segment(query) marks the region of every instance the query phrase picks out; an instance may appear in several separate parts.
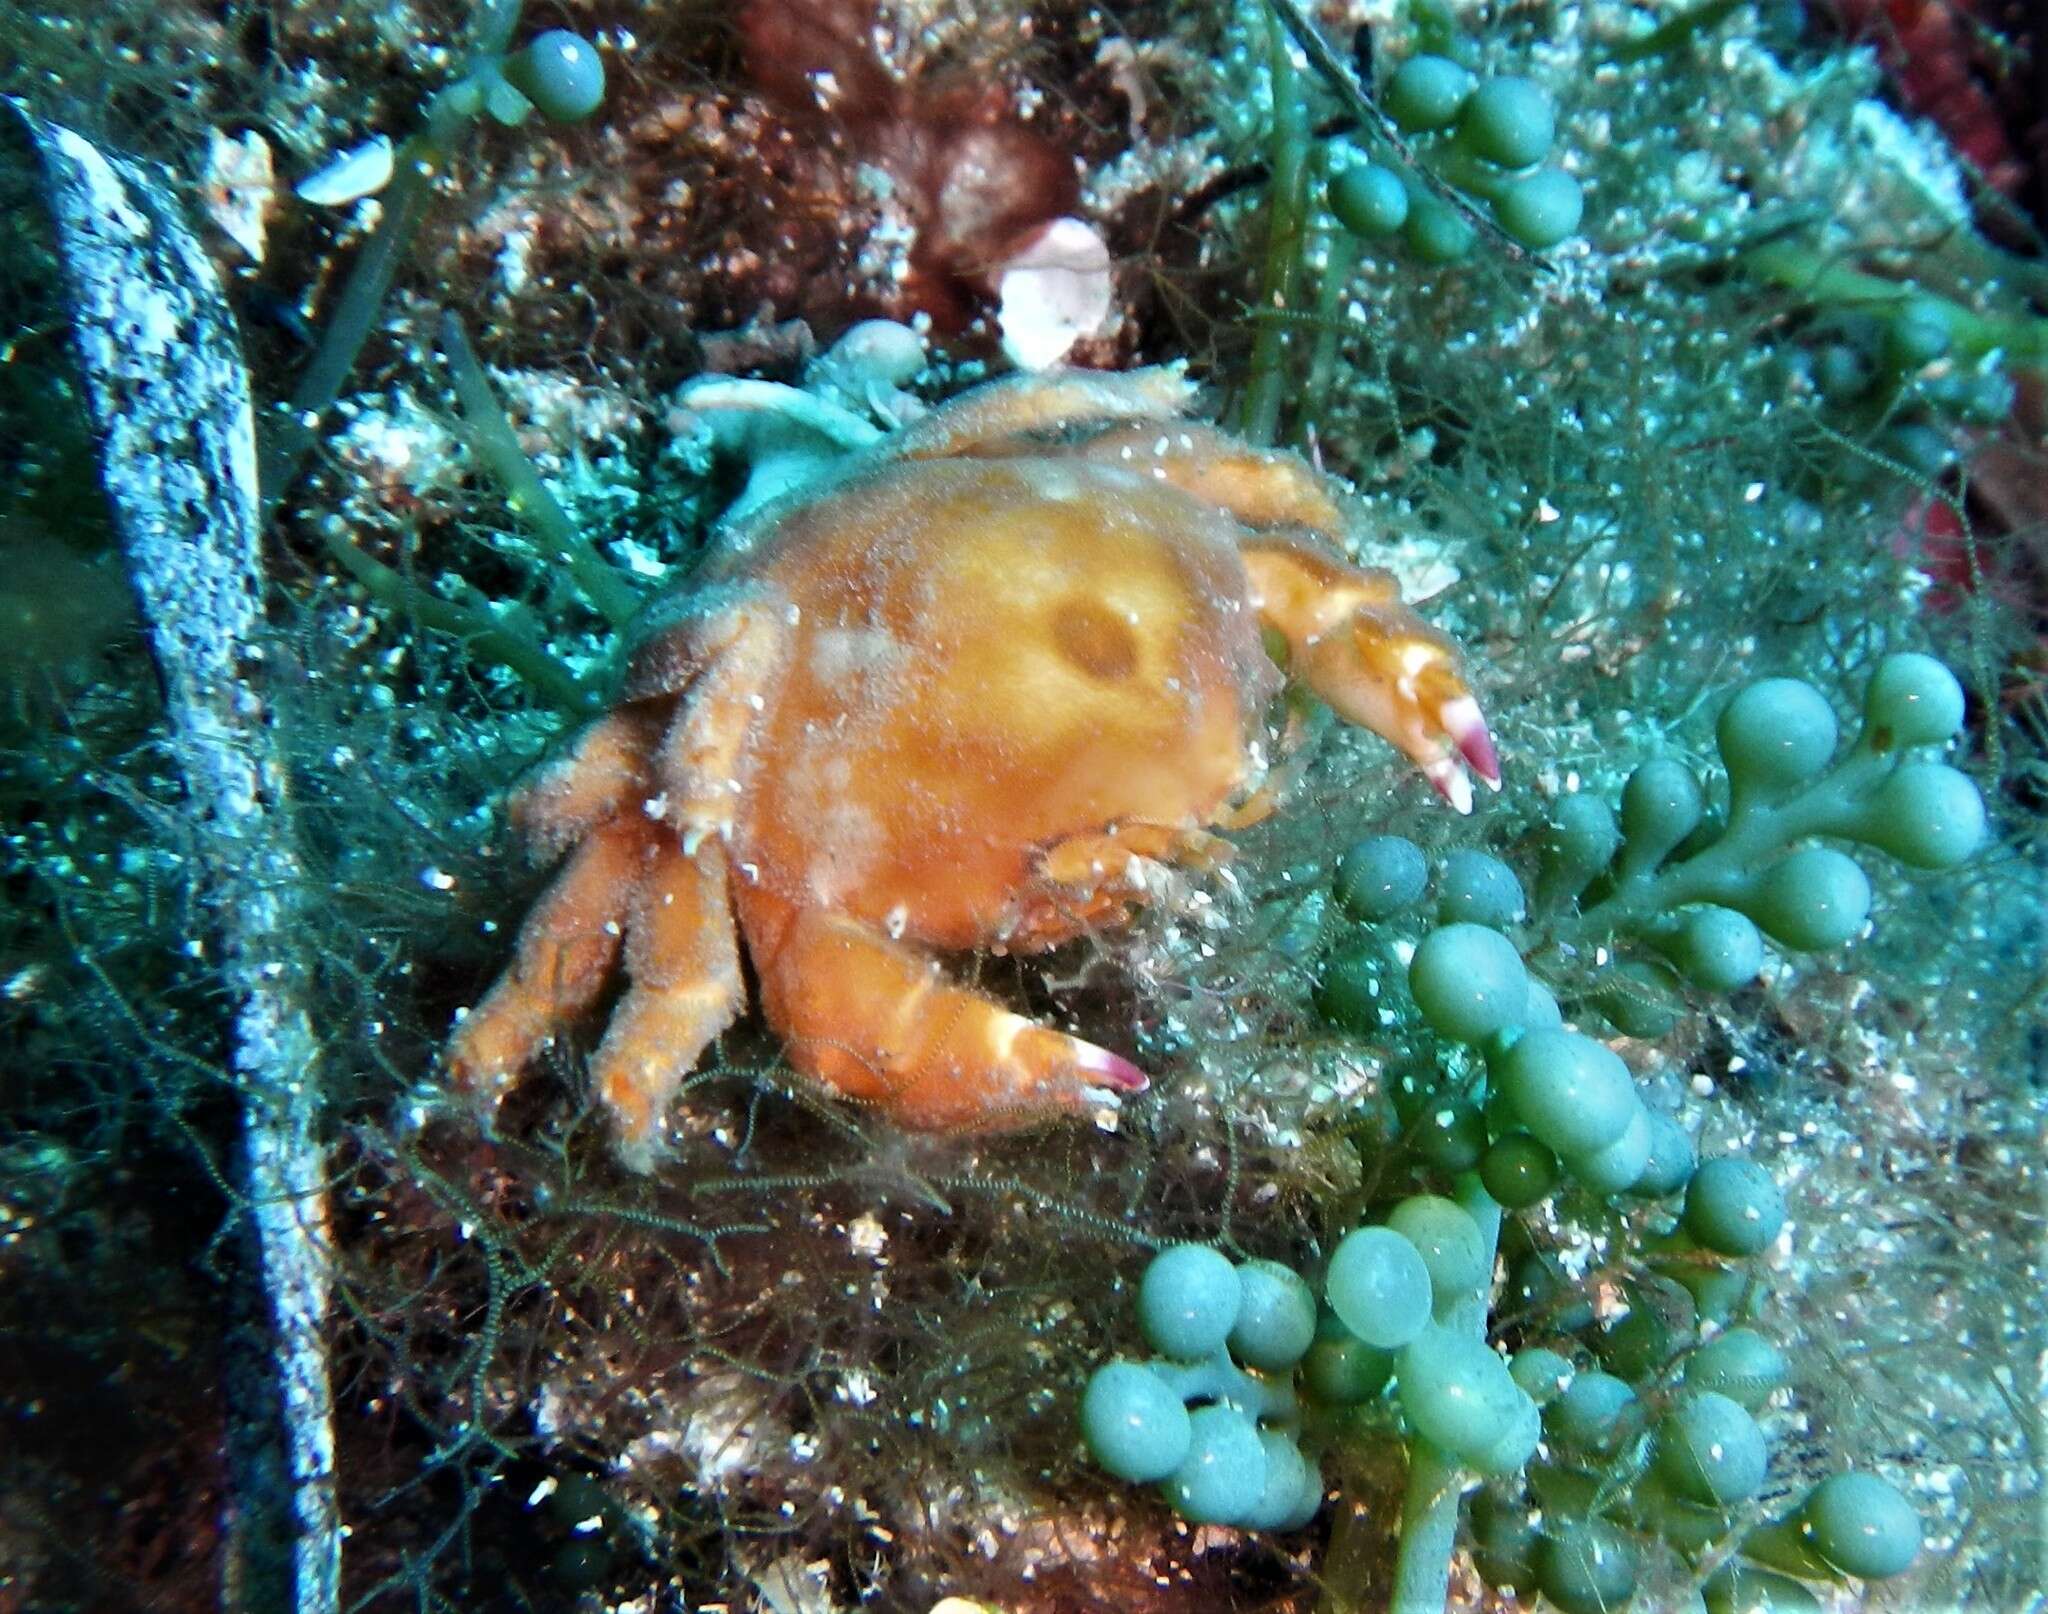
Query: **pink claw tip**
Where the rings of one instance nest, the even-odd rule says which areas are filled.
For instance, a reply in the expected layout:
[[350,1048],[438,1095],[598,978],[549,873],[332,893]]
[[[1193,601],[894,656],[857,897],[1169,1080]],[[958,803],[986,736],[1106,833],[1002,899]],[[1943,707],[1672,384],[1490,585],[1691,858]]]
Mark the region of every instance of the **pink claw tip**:
[[1501,776],[1497,751],[1476,702],[1469,697],[1464,697],[1447,704],[1442,714],[1444,727],[1461,755],[1491,788],[1499,789]]
[[1078,1062],[1082,1068],[1104,1085],[1125,1093],[1141,1093],[1149,1088],[1149,1078],[1138,1066],[1107,1050],[1082,1043]]

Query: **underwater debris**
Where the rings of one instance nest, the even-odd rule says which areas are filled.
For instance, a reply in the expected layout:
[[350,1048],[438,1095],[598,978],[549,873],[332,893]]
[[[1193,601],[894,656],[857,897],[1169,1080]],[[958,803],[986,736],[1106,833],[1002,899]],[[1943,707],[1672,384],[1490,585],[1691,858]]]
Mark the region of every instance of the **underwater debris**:
[[208,263],[163,187],[134,162],[106,156],[79,134],[15,108],[43,166],[91,416],[103,438],[101,478],[165,692],[166,739],[183,776],[197,880],[219,948],[220,984],[231,1006],[230,1060],[242,1112],[236,1174],[253,1269],[239,1278],[259,1291],[244,1302],[262,1319],[261,1366],[252,1376],[265,1400],[234,1410],[228,1435],[238,1466],[227,1550],[232,1574],[257,1597],[302,1614],[332,1614],[339,1606],[341,1529],[335,1491],[333,1405],[326,1326],[333,1285],[318,1039],[305,993],[311,965],[297,944],[306,880],[290,815],[289,771],[264,697],[244,669],[262,661],[262,593],[250,401],[228,310]]

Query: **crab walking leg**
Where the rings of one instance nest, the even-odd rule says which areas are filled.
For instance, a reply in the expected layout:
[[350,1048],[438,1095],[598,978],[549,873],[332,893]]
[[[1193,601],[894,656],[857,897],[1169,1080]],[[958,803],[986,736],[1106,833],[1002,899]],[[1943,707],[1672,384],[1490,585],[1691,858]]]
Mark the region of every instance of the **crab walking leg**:
[[1254,449],[1209,425],[1168,421],[1115,426],[1080,444],[1074,452],[1087,460],[1121,467],[1162,480],[1205,502],[1222,508],[1249,528],[1300,527],[1341,543],[1346,529],[1344,518],[1324,481],[1299,457],[1279,451]]
[[1119,1094],[1143,1091],[1148,1079],[1130,1062],[1085,1041],[1045,1028],[950,980],[936,961],[843,915],[797,907],[757,887],[740,886],[736,894],[749,951],[760,979],[763,1012],[782,1037],[792,1065],[846,1097],[873,1104],[906,1129],[939,1132],[1000,1131],[1095,1105],[1114,1104]]
[[615,1127],[621,1159],[633,1169],[649,1170],[655,1158],[668,1105],[710,1041],[735,1019],[746,1003],[723,842],[712,839],[687,856],[665,832],[627,920],[626,963],[630,984],[592,1061],[593,1088]]
[[667,798],[662,815],[682,832],[684,852],[693,854],[707,835],[729,836],[738,807],[742,755],[768,686],[789,645],[788,601],[763,593],[721,611],[691,628],[697,670],[661,743],[655,767]]
[[445,1058],[451,1086],[473,1097],[486,1114],[494,1112],[529,1060],[569,1022],[590,1006],[605,987],[617,962],[626,920],[647,870],[657,830],[643,815],[633,813],[597,826],[582,842],[523,924],[512,962],[484,998],[458,1025]]
[[1259,618],[1288,641],[1291,672],[1349,721],[1373,730],[1413,760],[1442,796],[1461,813],[1472,810],[1471,787],[1460,758],[1497,790],[1499,763],[1478,704],[1466,685],[1452,641],[1422,621],[1401,600],[1397,583],[1386,571],[1363,571],[1289,539],[1259,535],[1240,544]]
[[1171,421],[1192,406],[1196,389],[1178,366],[1160,366],[1125,372],[1068,371],[1051,375],[1023,375],[979,387],[928,414],[885,441],[883,448],[894,459],[927,459],[1021,452],[1045,452],[1045,443],[1024,444],[1017,441],[1035,432],[1069,431],[1095,423],[1144,419]]
[[649,791],[647,758],[660,729],[651,714],[619,711],[590,723],[581,731],[567,751],[544,762],[522,781],[508,808],[509,820],[535,854],[553,856],[585,837],[594,827],[618,814],[625,804]]

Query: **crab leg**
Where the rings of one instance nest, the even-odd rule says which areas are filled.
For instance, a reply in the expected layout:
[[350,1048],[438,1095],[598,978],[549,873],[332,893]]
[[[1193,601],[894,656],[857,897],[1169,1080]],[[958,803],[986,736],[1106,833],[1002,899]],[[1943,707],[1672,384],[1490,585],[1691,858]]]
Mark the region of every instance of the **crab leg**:
[[1492,788],[1499,788],[1499,762],[1478,705],[1465,682],[1454,645],[1402,603],[1397,582],[1386,571],[1363,571],[1287,538],[1257,535],[1240,545],[1260,619],[1286,638],[1291,672],[1348,720],[1377,732],[1416,763],[1434,787],[1460,813],[1471,811],[1472,789],[1463,764],[1468,763]]
[[593,1087],[616,1129],[622,1161],[637,1170],[651,1167],[667,1106],[709,1042],[733,1021],[746,1003],[723,844],[712,839],[687,856],[665,834],[627,918],[626,960],[630,986],[611,1016],[608,1031],[591,1061]]
[[1340,543],[1346,532],[1343,516],[1324,481],[1300,458],[1283,452],[1254,449],[1211,426],[1173,421],[1114,426],[1078,446],[1078,457],[1130,469],[1168,483],[1209,504],[1222,508],[1250,528],[1301,527]]
[[950,980],[936,961],[843,915],[798,907],[756,885],[735,892],[751,957],[759,975],[764,1013],[783,1038],[791,1064],[843,1096],[875,1105],[901,1126],[919,1131],[998,1131],[1024,1126],[1066,1112],[1115,1104],[1120,1094],[1143,1091],[1148,1080],[1136,1066],[1102,1048],[1037,1024]]
[[556,855],[620,812],[623,804],[648,790],[647,755],[659,731],[655,720],[644,712],[614,713],[586,725],[566,751],[547,760],[523,779],[509,805],[508,817],[531,851],[546,858]]
[[895,459],[929,459],[1044,450],[1046,444],[1019,442],[1033,433],[1064,432],[1089,425],[1138,419],[1169,420],[1184,413],[1194,400],[1195,388],[1178,367],[1162,366],[1117,373],[1074,370],[1051,376],[1023,375],[980,387],[931,412],[885,441],[884,448]]
[[1206,831],[1140,821],[1124,821],[1115,830],[1075,835],[1052,843],[1038,855],[1035,870],[1040,888],[1028,892],[1012,922],[1001,929],[998,937],[1010,952],[1026,952],[1060,944],[1096,924],[1119,922],[1147,898],[1148,875],[1170,863],[1209,871],[1230,862],[1235,850],[1230,842]]
[[522,926],[513,960],[479,1005],[461,1020],[449,1045],[445,1063],[452,1087],[473,1097],[486,1114],[493,1113],[533,1055],[594,1002],[608,982],[618,958],[626,918],[648,866],[657,828],[642,815],[616,818],[590,831]]
[[1155,823],[1125,821],[1114,830],[1070,836],[1051,845],[1039,856],[1039,875],[1078,892],[1094,889],[1126,879],[1132,865],[1147,862],[1175,862],[1207,870],[1228,862],[1235,852],[1231,844],[1202,830]]

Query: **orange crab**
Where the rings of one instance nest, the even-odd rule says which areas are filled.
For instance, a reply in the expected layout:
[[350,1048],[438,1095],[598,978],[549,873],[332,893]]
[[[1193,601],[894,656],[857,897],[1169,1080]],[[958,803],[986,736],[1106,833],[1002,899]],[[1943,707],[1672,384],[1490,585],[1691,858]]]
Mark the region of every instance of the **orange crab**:
[[1471,804],[1464,762],[1497,785],[1496,755],[1451,643],[1406,608],[1393,577],[1336,559],[1344,518],[1324,482],[1303,463],[1180,419],[1193,390],[1175,370],[1021,378],[980,387],[883,440],[822,487],[769,504],[729,533],[705,580],[653,607],[640,633],[619,702],[518,795],[513,820],[543,852],[574,851],[523,927],[511,966],[454,1034],[447,1061],[455,1084],[493,1107],[538,1049],[597,1002],[622,960],[629,981],[591,1062],[595,1089],[627,1160],[645,1167],[659,1151],[668,1103],[707,1045],[745,1006],[741,940],[758,979],[762,1010],[797,1069],[913,1130],[985,1131],[1106,1104],[1147,1084],[1119,1055],[1027,1019],[949,978],[936,955],[982,948],[1039,950],[1129,915],[1158,863],[1207,864],[1229,850],[1211,831],[1243,825],[1267,811],[1265,722],[1281,678],[1265,636],[1284,640],[1286,668],[1343,716],[1391,740],[1461,811]]

